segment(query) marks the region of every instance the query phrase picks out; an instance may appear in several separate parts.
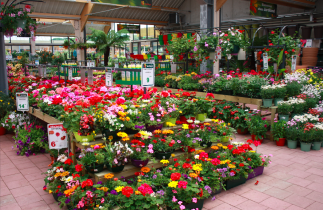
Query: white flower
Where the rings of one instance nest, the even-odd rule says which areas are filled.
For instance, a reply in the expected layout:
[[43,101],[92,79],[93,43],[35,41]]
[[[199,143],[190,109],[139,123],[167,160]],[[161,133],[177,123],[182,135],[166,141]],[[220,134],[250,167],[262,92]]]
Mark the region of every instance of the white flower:
[[199,155],[195,155],[194,157],[195,159],[199,159]]
[[63,163],[68,159],[63,153],[62,155],[60,155],[57,159],[57,161],[59,161]]

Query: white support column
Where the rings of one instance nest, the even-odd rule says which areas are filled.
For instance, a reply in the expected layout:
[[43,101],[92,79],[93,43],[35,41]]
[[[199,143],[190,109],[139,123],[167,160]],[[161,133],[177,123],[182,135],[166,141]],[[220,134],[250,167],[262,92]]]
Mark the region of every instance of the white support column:
[[[219,27],[220,25],[220,10],[216,11],[216,8],[218,7],[215,6],[218,0],[214,0],[214,22],[213,20],[214,24],[214,27]],[[218,74],[219,72],[219,66],[220,62],[218,61],[216,61],[213,66],[213,74]]]
[[36,46],[35,41],[32,40],[32,38],[30,38],[31,48],[31,54],[34,55],[36,54]]
[[[71,20],[71,22],[74,28],[75,32],[76,43],[77,42],[84,42],[84,35],[82,30],[81,32],[81,24],[80,20]],[[84,61],[85,59],[84,54],[81,50],[77,49],[77,61]]]

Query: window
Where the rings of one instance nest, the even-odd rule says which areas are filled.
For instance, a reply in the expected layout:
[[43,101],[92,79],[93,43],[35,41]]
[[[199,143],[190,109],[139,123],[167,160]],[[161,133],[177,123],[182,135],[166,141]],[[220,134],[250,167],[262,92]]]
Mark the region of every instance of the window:
[[153,53],[157,55],[157,41],[153,42],[152,43],[152,49]]
[[139,54],[139,43],[132,43],[133,48],[133,52],[135,55]]
[[36,47],[36,52],[45,51],[52,52],[53,51],[52,47],[54,46],[36,46],[35,49]]
[[147,39],[147,25],[140,25],[140,38],[143,39]]
[[130,44],[129,43],[125,45],[126,53],[129,53],[130,51]]
[[150,39],[154,39],[154,25],[147,25],[148,37],[146,38]]
[[162,46],[158,45],[158,55],[164,55],[165,54],[164,50]]
[[155,30],[155,38],[159,38],[160,32],[159,30]]
[[145,53],[146,54],[147,54],[151,51],[150,46],[150,42],[141,42],[141,54]]
[[[54,54],[63,53],[65,52],[68,53],[68,49],[66,49],[62,46],[53,46],[53,50],[55,50],[53,52]],[[37,50],[37,47],[36,48]]]
[[10,37],[8,37],[4,36],[5,43],[10,43]]
[[12,52],[16,51],[18,53],[25,52],[25,51],[30,53],[30,46],[12,46]]
[[51,37],[49,36],[36,36],[36,40],[35,43],[38,44],[46,43],[47,44],[51,43]]
[[11,39],[11,43],[30,43],[30,38],[26,37],[22,37],[12,36]]
[[54,43],[63,44],[65,40],[68,40],[68,37],[52,37],[52,43]]

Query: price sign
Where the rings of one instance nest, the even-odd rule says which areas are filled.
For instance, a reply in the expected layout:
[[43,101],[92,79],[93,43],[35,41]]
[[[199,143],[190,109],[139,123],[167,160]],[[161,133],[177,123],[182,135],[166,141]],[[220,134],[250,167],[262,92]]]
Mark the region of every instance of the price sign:
[[125,71],[122,71],[121,73],[122,81],[126,81],[126,80],[125,76],[126,78],[125,74],[126,75]]
[[307,39],[306,42],[306,46],[304,47],[312,47],[312,39]]
[[297,55],[293,55],[292,58],[292,64],[291,69],[292,71],[296,70],[296,67]]
[[16,93],[16,101],[17,111],[29,111],[29,104],[28,93]]
[[115,68],[119,68],[119,64],[117,62],[115,65]]
[[268,69],[268,57],[267,53],[264,53],[263,56],[263,67],[264,69]]
[[71,82],[72,78],[72,69],[73,68],[69,67],[68,72],[68,80],[70,80]]
[[129,71],[127,71],[126,74],[126,80],[129,81],[130,81],[131,77],[131,75]]
[[95,67],[95,62],[93,61],[88,61],[87,63],[87,67]]
[[68,146],[68,139],[67,135],[66,130],[63,126],[63,123],[58,123],[60,124],[49,124],[47,125],[48,135],[49,149],[58,149],[67,148]]
[[39,65],[39,60],[35,60],[35,65]]
[[88,83],[91,85],[93,85],[93,70],[92,69],[88,69]]
[[173,61],[174,57],[173,55],[170,55],[170,60]]
[[144,63],[142,64],[141,73],[142,78],[141,81],[141,86],[146,87],[153,87],[155,84],[155,65],[151,63]]
[[12,60],[12,55],[6,55],[6,60]]
[[112,68],[106,68],[105,76],[106,78],[106,86],[108,86],[108,87],[112,86],[113,83],[113,79]]

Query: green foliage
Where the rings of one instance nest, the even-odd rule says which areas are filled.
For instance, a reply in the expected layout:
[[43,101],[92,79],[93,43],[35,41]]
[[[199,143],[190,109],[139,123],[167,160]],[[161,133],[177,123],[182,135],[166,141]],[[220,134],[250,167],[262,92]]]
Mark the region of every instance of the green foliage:
[[263,137],[265,137],[269,127],[268,128],[269,124],[266,119],[267,118],[262,118],[260,115],[256,114],[253,115],[247,118],[246,122],[248,126],[248,130],[249,130],[251,134],[256,135],[256,139],[263,139]]
[[182,53],[188,53],[193,51],[195,44],[194,40],[191,36],[191,38],[187,38],[183,36],[182,38],[178,38],[172,41],[167,48],[170,54],[172,54],[174,57],[174,61],[179,61],[180,57],[181,54],[182,56]]
[[287,91],[287,96],[291,97],[292,96],[296,96],[300,94],[301,92],[301,88],[304,86],[296,81],[294,81],[290,83],[287,83],[286,87]]
[[293,109],[292,105],[287,102],[281,101],[279,102],[278,103],[278,108],[277,112],[280,114],[285,115],[289,115],[289,114]]
[[0,119],[4,118],[7,113],[11,112],[9,111],[14,111],[15,109],[15,104],[12,98],[5,94],[6,93],[0,92]]
[[273,125],[272,126],[271,131],[273,134],[274,140],[277,141],[280,139],[278,138],[286,138],[286,122],[282,120],[278,120],[280,121],[275,121]]

